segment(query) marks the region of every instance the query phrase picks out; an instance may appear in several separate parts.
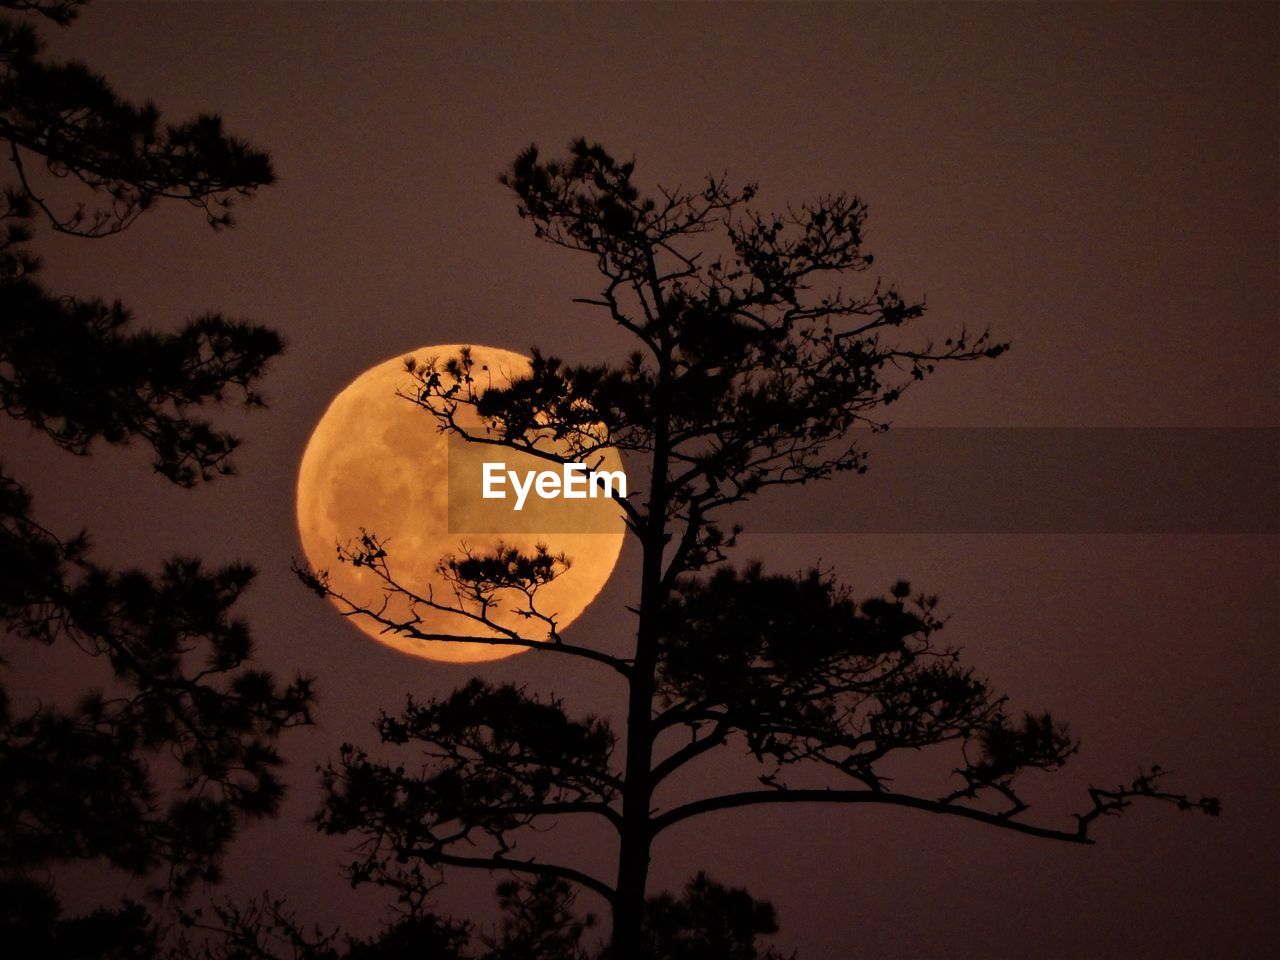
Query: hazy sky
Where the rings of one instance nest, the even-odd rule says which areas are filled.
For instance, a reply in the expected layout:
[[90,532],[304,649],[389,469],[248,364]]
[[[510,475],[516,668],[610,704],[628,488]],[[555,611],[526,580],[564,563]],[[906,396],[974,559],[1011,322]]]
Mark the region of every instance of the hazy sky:
[[[51,43],[55,54],[85,58],[131,98],[154,97],[173,117],[215,108],[234,132],[271,151],[281,182],[241,208],[236,230],[212,235],[192,210],[164,207],[112,241],[38,240],[55,290],[125,298],[142,322],[164,327],[211,308],[276,326],[290,343],[265,385],[273,408],[245,419],[241,477],[185,492],[148,477],[143,451],[107,452],[77,462],[3,423],[4,457],[35,492],[37,517],[65,533],[88,524],[104,561],[153,565],[173,551],[254,561],[262,575],[246,605],[266,664],[319,676],[320,724],[285,739],[293,791],[281,819],[250,829],[227,862],[228,891],[287,895],[303,912],[369,929],[386,899],[378,890],[351,891],[338,871],[344,844],[319,840],[304,821],[319,801],[313,769],[348,739],[372,747],[377,709],[449,690],[473,674],[559,692],[574,710],[612,713],[622,688],[591,668],[525,655],[476,669],[411,660],[366,640],[294,581],[293,482],[307,435],[335,392],[368,366],[425,344],[473,341],[591,360],[622,357],[627,341],[571,298],[596,292],[590,262],[535,242],[495,175],[530,141],[554,153],[579,134],[636,159],[641,182],[691,183],[709,170],[760,182],[765,205],[848,189],[869,201],[868,242],[882,275],[929,299],[929,332],[992,326],[1014,349],[999,360],[946,371],[893,409],[899,426],[1279,426],[1277,5],[594,5],[97,3]],[[675,886],[697,868],[776,902],[783,927],[778,943],[805,958],[1256,956],[1273,940],[1277,886],[1277,556],[1275,536],[806,535],[745,537],[742,553],[786,572],[820,559],[868,594],[903,576],[943,597],[950,639],[1021,708],[1052,707],[1084,741],[1080,757],[1031,789],[1044,819],[1087,806],[1086,783],[1119,783],[1153,760],[1178,772],[1177,786],[1222,795],[1225,813],[1218,821],[1147,807],[1100,826],[1096,848],[1062,845],[906,811],[749,808],[666,835],[655,850],[654,889]],[[616,577],[572,632],[579,643],[627,629],[629,550]],[[607,873],[603,839],[560,830],[542,840]],[[493,881],[482,875],[451,882],[440,904],[458,911],[487,900]],[[737,783],[743,775],[728,758],[691,792]]]

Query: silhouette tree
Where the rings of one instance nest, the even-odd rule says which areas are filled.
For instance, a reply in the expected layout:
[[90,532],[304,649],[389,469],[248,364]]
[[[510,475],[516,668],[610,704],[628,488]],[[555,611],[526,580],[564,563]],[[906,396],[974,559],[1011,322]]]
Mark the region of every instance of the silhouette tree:
[[[91,561],[88,535],[59,536],[33,519],[29,492],[0,465],[0,619],[7,644],[24,660],[43,647],[71,644],[101,663],[101,684],[70,705],[44,701],[36,691],[0,692],[0,900],[25,906],[6,916],[8,945],[53,956],[76,955],[76,930],[95,929],[92,956],[143,956],[147,920],[135,905],[59,926],[56,894],[36,877],[46,866],[70,860],[102,860],[138,876],[163,868],[164,890],[179,897],[197,880],[217,878],[219,858],[243,818],[269,815],[281,801],[276,737],[284,728],[307,722],[311,693],[305,678],[286,685],[250,666],[251,634],[233,609],[254,575],[243,563],[210,570],[189,556],[167,560],[158,572],[107,569]],[[0,16],[0,139],[6,144],[10,175],[0,213],[0,404],[7,415],[27,423],[71,454],[86,455],[100,442],[117,445],[139,440],[152,448],[156,470],[173,483],[188,487],[231,471],[236,438],[195,413],[235,397],[254,407],[263,403],[255,388],[281,339],[266,328],[208,313],[169,333],[137,328],[122,303],[57,295],[43,286],[30,242],[38,222],[80,238],[104,237],[124,229],[160,199],[176,199],[197,206],[214,228],[229,225],[232,200],[273,181],[268,156],[225,134],[216,115],[165,125],[154,105],[130,105],[83,64],[47,62],[31,23]],[[65,25],[75,18],[80,1],[0,0],[0,7]]]
[[164,954],[166,960],[461,960],[472,937],[469,924],[443,920],[429,913],[414,911],[390,924],[378,935],[368,939],[346,936],[339,930],[301,923],[282,900],[263,895],[240,905],[233,903],[215,903],[207,910],[197,910],[182,917],[184,932]]
[[[728,563],[738,530],[723,519],[732,509],[768,487],[791,487],[865,467],[865,451],[849,432],[859,424],[883,430],[882,410],[940,365],[996,357],[1006,345],[963,330],[939,343],[907,343],[898,332],[923,315],[924,306],[881,281],[853,284],[874,262],[862,243],[866,206],[855,196],[834,194],[771,216],[752,208],[756,187],[732,188],[723,176],[645,197],[633,181],[633,165],[579,139],[565,159],[546,161],[530,147],[502,178],[538,238],[590,258],[602,277],[599,293],[579,300],[636,338],[636,351],[619,364],[570,364],[533,350],[531,373],[503,388],[489,387],[468,350],[455,357],[409,360],[414,399],[442,429],[469,441],[524,452],[554,463],[593,462],[605,446],[627,457],[631,496],[618,502],[642,555],[629,640],[561,637],[553,611],[537,607],[538,589],[561,573],[567,561],[540,549],[536,556],[467,553],[442,559],[439,570],[455,587],[452,596],[421,595],[397,578],[394,549],[371,531],[339,549],[339,558],[374,572],[386,593],[408,600],[410,615],[402,619],[332,588],[324,571],[300,571],[305,583],[353,616],[371,617],[408,636],[535,648],[539,654],[584,658],[612,670],[625,686],[619,733],[606,718],[570,718],[560,701],[476,679],[446,697],[408,704],[377,722],[383,744],[421,749],[428,765],[378,759],[348,744],[325,772],[322,829],[365,837],[353,879],[404,885],[407,865],[496,870],[572,883],[601,895],[613,911],[610,957],[755,956],[754,934],[772,929],[772,913],[695,879],[682,906],[645,900],[651,845],[659,833],[695,818],[747,804],[890,804],[1059,841],[1089,843],[1092,824],[1144,797],[1216,814],[1217,802],[1164,791],[1158,767],[1115,789],[1089,789],[1089,806],[1065,826],[1031,822],[1016,787],[1021,773],[1061,768],[1077,747],[1062,724],[1046,714],[1012,715],[1001,697],[939,641],[938,599],[899,581],[881,595],[858,599],[823,571],[786,575]],[[521,829],[578,816],[596,818],[617,832],[617,872],[611,879],[517,851]],[[738,746],[759,765],[759,788],[664,804],[660,788],[728,744]],[[937,755],[939,781],[916,792],[899,791],[882,772],[892,756],[925,749]],[[477,636],[424,632],[417,611],[452,610]],[[673,925],[702,930],[703,952],[661,947],[653,937]],[[494,621],[502,603],[533,611],[523,632]]]
[[[344,935],[339,929],[301,923],[282,900],[263,895],[242,904],[224,902],[182,916],[183,933],[163,955],[167,960],[463,960],[587,960],[599,953],[583,940],[595,921],[592,915],[581,917],[574,912],[575,896],[570,882],[556,877],[544,876],[506,881],[498,886],[498,898],[503,914],[497,935],[482,935],[469,923],[444,919],[423,908],[432,885],[422,884],[403,900],[408,909],[371,939]],[[648,900],[643,938],[649,956],[663,960],[782,960],[775,951],[759,951],[756,937],[776,932],[776,919],[771,905],[753,899],[744,890],[727,888],[698,873],[678,899],[666,893]]]

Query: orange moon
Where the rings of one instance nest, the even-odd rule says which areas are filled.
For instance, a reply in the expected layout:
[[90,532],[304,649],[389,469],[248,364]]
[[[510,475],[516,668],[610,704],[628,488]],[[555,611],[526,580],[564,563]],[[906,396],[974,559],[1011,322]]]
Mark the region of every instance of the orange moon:
[[[617,562],[625,532],[620,510],[606,500],[590,502],[610,511],[602,526],[599,513],[580,531],[537,533],[539,510],[551,502],[528,497],[516,533],[450,534],[448,450],[451,445],[432,414],[396,393],[415,394],[415,383],[405,367],[404,358],[445,360],[458,355],[461,345],[437,345],[406,352],[366,370],[335,397],[311,435],[299,468],[296,509],[303,552],[314,571],[328,570],[330,587],[363,607],[377,608],[385,601],[383,585],[374,572],[337,561],[337,547],[358,538],[363,528],[384,542],[392,574],[399,583],[420,596],[452,597],[452,590],[435,568],[442,558],[467,548],[480,554],[501,543],[529,553],[541,542],[553,554],[564,553],[571,563],[568,570],[536,592],[538,610],[555,616],[559,632],[577,618],[601,590]],[[344,618],[379,642],[411,655],[439,661],[468,662],[502,659],[524,651],[525,647],[420,639],[391,630],[363,615]],[[458,613],[411,607],[405,597],[392,595],[386,613],[401,623],[416,614],[419,632],[498,637],[497,633]],[[494,386],[503,386],[530,369],[528,357],[494,347],[471,347],[477,370],[483,365]],[[511,609],[512,604],[499,606],[493,621],[537,640],[545,639]],[[500,447],[484,447],[486,460],[547,466],[546,462]],[[604,453],[603,469],[621,470],[621,462],[615,450]],[[470,409],[460,407],[458,421],[471,425],[462,415]]]

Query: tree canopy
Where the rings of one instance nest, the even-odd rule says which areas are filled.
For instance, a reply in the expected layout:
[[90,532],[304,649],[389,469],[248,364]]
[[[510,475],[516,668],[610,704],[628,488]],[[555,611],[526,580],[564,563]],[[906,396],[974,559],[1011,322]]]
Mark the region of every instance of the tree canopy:
[[[397,620],[330,590],[325,571],[300,570],[305,583],[352,615],[381,617],[386,628],[418,637],[417,606],[452,607],[463,622],[490,624],[489,612],[505,602],[532,609],[527,631],[485,640],[599,662],[626,684],[615,716],[572,718],[560,700],[476,679],[447,696],[408,703],[376,725],[389,760],[348,744],[325,773],[321,829],[364,838],[352,877],[412,890],[436,882],[436,870],[478,868],[570,883],[603,897],[612,912],[610,958],[696,955],[659,949],[651,937],[667,923],[704,924],[708,902],[736,903],[735,894],[693,882],[685,908],[650,898],[647,881],[652,840],[665,829],[721,809],[767,803],[889,804],[1062,841],[1089,843],[1092,823],[1144,797],[1216,814],[1217,801],[1166,792],[1156,766],[1117,788],[1090,788],[1086,807],[1067,825],[1031,821],[1017,787],[1023,773],[1059,770],[1077,749],[1065,725],[1045,713],[1017,713],[940,638],[939,599],[904,582],[861,598],[822,569],[790,574],[730,561],[738,532],[731,509],[768,487],[794,487],[865,467],[866,450],[853,426],[885,430],[884,409],[942,365],[995,358],[1007,348],[985,332],[959,331],[936,343],[911,332],[925,305],[869,274],[874,260],[863,244],[867,206],[856,196],[837,193],[772,214],[754,206],[758,188],[712,175],[698,186],[642,191],[633,163],[579,139],[564,158],[547,160],[531,146],[501,178],[537,238],[591,259],[600,275],[599,290],[577,299],[635,338],[635,351],[618,362],[568,363],[534,348],[531,372],[504,388],[489,388],[470,353],[408,360],[426,421],[469,441],[523,451],[556,463],[588,462],[606,446],[627,456],[631,495],[618,503],[643,558],[632,601],[634,631],[624,654],[600,638],[558,635],[553,611],[537,610],[537,593],[564,558],[466,554],[441,560],[459,585],[452,598],[422,597],[397,578],[394,547],[370,531],[339,548],[340,560],[373,570],[386,592],[408,599],[410,616]],[[518,838],[528,828],[578,817],[598,818],[617,833],[617,875],[593,877],[574,865],[521,855]],[[671,804],[663,799],[664,782],[726,747],[756,762],[759,788]],[[882,772],[892,756],[923,750],[937,757],[937,783],[923,792],[899,792]],[[741,912],[749,946],[696,956],[755,956],[754,935],[772,930],[772,914],[752,907]]]
[[[100,663],[101,682],[71,703],[48,702],[35,691],[0,689],[0,900],[23,905],[4,917],[10,942],[56,954],[81,927],[56,926],[56,893],[44,885],[43,868],[70,860],[100,860],[136,875],[154,875],[167,895],[181,897],[196,881],[216,879],[220,857],[243,820],[273,814],[282,795],[276,739],[283,729],[309,722],[310,680],[282,682],[252,665],[253,638],[235,606],[255,574],[245,563],[212,568],[189,556],[170,557],[155,570],[112,570],[94,562],[88,534],[58,535],[34,519],[32,493],[0,463],[0,615],[8,662],[27,662],[43,647],[73,646]],[[88,240],[121,232],[161,200],[195,205],[211,227],[229,226],[232,203],[274,180],[268,155],[225,133],[216,114],[167,123],[153,104],[132,105],[82,63],[48,61],[30,16],[65,27],[79,11],[80,1],[0,0],[0,134],[9,161],[0,217],[0,407],[73,455],[86,455],[102,445],[146,444],[158,473],[171,482],[190,487],[230,472],[237,438],[208,419],[208,410],[232,400],[260,406],[259,382],[282,340],[269,328],[207,312],[166,331],[140,326],[121,301],[60,295],[44,286],[31,242],[40,226]],[[142,955],[141,943],[101,934],[110,928],[146,939],[136,907],[126,907],[77,922],[99,931],[98,954]]]

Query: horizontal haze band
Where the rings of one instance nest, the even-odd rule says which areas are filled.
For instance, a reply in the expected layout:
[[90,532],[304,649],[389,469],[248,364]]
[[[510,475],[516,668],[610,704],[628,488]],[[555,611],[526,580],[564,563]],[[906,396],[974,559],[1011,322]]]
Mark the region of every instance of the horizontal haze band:
[[[766,489],[753,499],[722,511],[723,524],[741,523],[748,533],[1122,534],[1280,534],[1280,428],[1019,427],[901,428],[866,435],[860,445],[867,455],[865,475],[846,473],[807,485],[798,501],[783,488]],[[510,515],[493,508],[473,510],[479,495],[478,475],[464,479],[450,468],[450,533],[502,533]],[[553,510],[541,510],[536,524],[545,533],[590,529],[601,523],[598,510],[583,526],[581,509],[563,501]],[[632,503],[644,500],[640,475],[630,473]],[[506,451],[490,445],[483,459],[499,460]],[[451,456],[466,441],[451,440]],[[522,518],[519,529],[528,531],[530,518]]]
[[865,438],[867,472],[808,485],[802,509],[786,515],[778,491],[768,491],[741,511],[741,521],[749,532],[1132,534],[1141,533],[1280,533],[1280,428],[1148,428],[1144,427],[1066,428],[1010,427],[1006,428],[896,428]]

